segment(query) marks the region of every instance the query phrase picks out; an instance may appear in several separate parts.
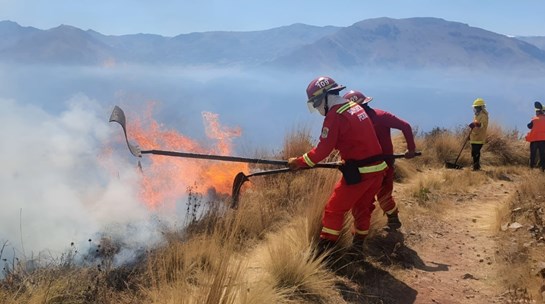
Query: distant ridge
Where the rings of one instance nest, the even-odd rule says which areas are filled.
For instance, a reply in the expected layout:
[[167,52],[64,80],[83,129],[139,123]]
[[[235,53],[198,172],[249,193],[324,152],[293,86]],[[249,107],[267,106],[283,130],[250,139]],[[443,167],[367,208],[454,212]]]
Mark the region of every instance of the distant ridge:
[[0,21],[0,62],[11,62],[33,64],[92,65],[139,64],[157,64],[187,66],[250,67],[262,66],[307,69],[321,68],[344,69],[359,67],[404,68],[431,68],[460,67],[474,69],[532,69],[545,70],[545,37],[510,37],[460,23],[436,18],[421,17],[402,19],[380,18],[364,20],[347,27],[320,27],[301,24],[295,24],[261,31],[241,32],[218,31],[184,34],[171,37],[149,34],[140,34],[116,36],[105,35],[92,30],[85,31],[68,25],[63,25],[47,30],[21,26],[11,21]]
[[543,36],[522,36],[520,37],[515,37],[518,39],[534,45],[539,48],[543,50],[545,50],[545,37]]

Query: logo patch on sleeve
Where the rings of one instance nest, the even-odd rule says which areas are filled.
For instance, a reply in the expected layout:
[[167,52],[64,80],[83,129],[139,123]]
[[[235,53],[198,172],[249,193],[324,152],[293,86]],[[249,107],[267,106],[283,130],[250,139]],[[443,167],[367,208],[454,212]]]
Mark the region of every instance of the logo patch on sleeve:
[[327,127],[323,127],[321,134],[321,138],[325,138],[323,139],[327,138],[329,130]]

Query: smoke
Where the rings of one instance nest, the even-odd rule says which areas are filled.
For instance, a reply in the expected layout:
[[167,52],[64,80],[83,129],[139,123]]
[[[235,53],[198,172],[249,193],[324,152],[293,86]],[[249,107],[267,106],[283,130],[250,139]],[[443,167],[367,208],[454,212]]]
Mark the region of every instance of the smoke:
[[120,131],[106,122],[112,108],[104,109],[98,102],[80,94],[67,101],[65,109],[57,114],[51,114],[37,106],[0,98],[0,123],[0,142],[1,167],[0,174],[0,247],[6,243],[2,258],[19,257],[56,256],[74,244],[81,247],[88,246],[87,241],[100,234],[122,239],[131,248],[153,245],[161,239],[151,219],[151,214],[137,198],[138,173],[132,158],[116,156],[103,145]]

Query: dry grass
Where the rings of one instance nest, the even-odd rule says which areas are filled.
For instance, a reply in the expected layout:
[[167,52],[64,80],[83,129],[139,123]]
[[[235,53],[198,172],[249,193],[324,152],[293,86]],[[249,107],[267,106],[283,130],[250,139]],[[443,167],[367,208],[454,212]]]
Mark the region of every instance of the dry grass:
[[[335,275],[326,269],[312,250],[319,234],[323,207],[340,175],[336,169],[313,169],[276,175],[251,177],[242,189],[238,210],[229,210],[227,202],[197,203],[207,205],[206,213],[198,218],[194,217],[189,226],[180,231],[165,231],[166,244],[144,254],[133,264],[115,268],[106,262],[107,267],[98,268],[95,264],[79,265],[67,255],[66,260],[44,263],[34,271],[26,271],[13,265],[4,280],[0,281],[0,303],[190,303],[346,303],[335,288]],[[467,134],[465,129],[452,131],[437,129],[417,137],[417,147],[424,155],[412,160],[396,160],[396,181],[403,184],[408,199],[418,204],[407,213],[407,218],[417,218],[420,211],[441,212],[441,200],[446,196],[467,194],[479,185],[492,180],[510,181],[513,174],[526,174],[528,147],[512,132],[507,132],[494,125],[490,127],[488,142],[484,147],[482,161],[485,171],[476,174],[467,170],[436,170],[456,157]],[[497,217],[536,226],[543,217],[543,203],[545,195],[540,172],[532,172],[528,177],[529,182],[521,185],[511,209],[522,208],[515,213],[505,212]],[[523,258],[540,257],[534,247],[519,241],[513,242],[511,233],[507,231],[505,252],[499,253],[508,265],[515,265],[519,271],[505,283],[518,287],[535,286],[533,278],[528,276],[534,266]],[[273,154],[272,158],[286,159],[307,152],[316,142],[305,127],[288,134],[281,150]],[[351,243],[352,218],[348,215],[339,245],[341,251]],[[406,149],[402,136],[398,134],[393,138],[396,152],[401,153]],[[372,222],[372,230],[382,225],[384,219],[378,207]],[[470,165],[470,152],[467,144],[458,163]],[[529,234],[527,228],[516,232]],[[540,241],[532,234],[534,245]],[[337,159],[335,154],[329,160]]]
[[198,238],[186,243],[172,244],[161,251],[152,255],[148,264],[148,269],[146,273],[150,286],[142,288],[142,292],[148,303],[236,303],[237,297],[243,287],[239,282],[243,267],[241,262],[235,262],[233,258],[233,251],[218,244],[217,239],[205,239]]
[[485,144],[483,147],[483,153],[487,153],[482,156],[483,160],[487,160],[483,164],[494,166],[506,166],[521,165],[525,166],[528,164],[529,152],[529,145],[526,141],[519,140],[519,135],[517,131],[513,131],[505,130],[500,126],[496,124],[491,124],[488,129],[487,134],[487,139]]
[[264,262],[264,267],[269,278],[265,283],[274,287],[282,296],[282,302],[303,303],[332,303],[331,299],[338,299],[339,296],[334,287],[334,276],[328,271],[324,267],[320,258],[316,258],[313,249],[313,240],[307,237],[312,234],[315,227],[307,219],[299,218],[292,226],[282,230],[282,234],[271,235],[267,244],[267,250],[268,254]]
[[[498,253],[498,257],[503,263],[501,274],[505,281],[505,285],[510,287],[508,295],[516,303],[530,303],[531,299],[541,299],[541,294],[545,289],[545,263],[545,253],[543,249],[545,245],[545,189],[543,185],[544,173],[535,170],[530,172],[526,171],[523,183],[519,184],[517,191],[512,197],[510,207],[503,212],[501,219],[503,227],[500,237],[501,249]],[[507,228],[514,223],[524,225],[519,229]]]
[[81,267],[61,265],[51,265],[47,267],[42,267],[31,273],[21,273],[17,270],[12,271],[5,279],[0,286],[0,295],[1,303],[9,304],[22,303],[112,303],[133,303],[138,292],[134,290],[129,290],[120,291],[113,287],[112,281],[118,270],[102,270],[96,267]]
[[[416,139],[417,145],[423,151],[423,156],[417,159],[416,162],[429,167],[444,166],[444,162],[454,162],[459,154],[460,156],[457,163],[468,167],[471,163],[471,146],[468,142],[464,145],[470,129],[460,128],[456,130],[449,130],[440,128],[436,128]],[[528,161],[528,144],[524,141],[519,139],[518,132],[505,130],[499,125],[492,123],[489,127],[487,133],[487,140],[483,147],[481,154],[481,162],[483,166],[527,165]]]

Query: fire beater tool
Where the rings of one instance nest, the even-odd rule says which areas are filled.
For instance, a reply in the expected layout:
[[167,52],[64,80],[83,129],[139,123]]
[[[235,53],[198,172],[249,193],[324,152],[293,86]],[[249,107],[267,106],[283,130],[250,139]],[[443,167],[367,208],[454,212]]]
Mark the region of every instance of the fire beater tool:
[[[128,148],[132,155],[136,157],[142,157],[142,154],[150,154],[167,156],[187,158],[201,159],[236,162],[273,165],[288,166],[287,160],[273,160],[253,158],[207,154],[192,153],[184,152],[170,151],[151,149],[153,150],[142,150],[139,146],[131,144],[128,139],[126,127],[126,117],[121,107],[115,106],[110,117],[109,122],[116,122],[120,124],[123,130]],[[316,167],[323,168],[338,168],[337,164],[325,164],[316,164]]]

